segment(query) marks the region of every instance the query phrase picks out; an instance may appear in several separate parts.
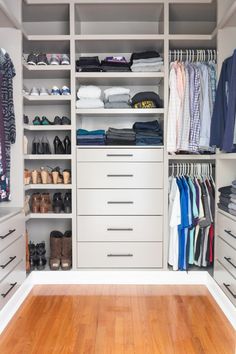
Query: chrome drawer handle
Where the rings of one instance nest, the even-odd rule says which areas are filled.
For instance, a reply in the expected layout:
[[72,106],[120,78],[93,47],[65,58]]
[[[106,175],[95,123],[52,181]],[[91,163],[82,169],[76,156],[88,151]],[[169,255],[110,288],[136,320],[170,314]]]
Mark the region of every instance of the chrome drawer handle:
[[17,282],[10,284],[10,286],[9,290],[5,293],[1,294],[1,295],[4,299],[13,289],[17,284]]
[[236,239],[236,236],[230,231],[232,230],[224,230],[226,233],[235,239]]
[[108,154],[105,156],[110,157],[133,157],[133,154]]
[[133,231],[133,228],[107,228],[107,231]]
[[232,290],[230,288],[230,284],[227,284],[223,283],[223,284],[229,293],[235,298],[236,298],[236,294],[234,294]]
[[9,236],[17,230],[15,229],[11,230],[9,230],[9,231],[6,235],[2,236],[0,236],[0,239],[4,239]]
[[107,257],[133,257],[133,254],[107,254]]
[[132,174],[109,174],[107,175],[108,179],[110,177],[134,177],[134,175]]
[[1,268],[4,269],[12,262],[14,262],[12,261],[16,259],[16,256],[12,257],[9,257],[10,260],[5,264],[4,265],[0,265]]
[[107,204],[134,204],[134,202],[132,201],[108,201]]
[[236,268],[236,265],[232,262],[230,257],[224,257],[225,260],[235,268]]

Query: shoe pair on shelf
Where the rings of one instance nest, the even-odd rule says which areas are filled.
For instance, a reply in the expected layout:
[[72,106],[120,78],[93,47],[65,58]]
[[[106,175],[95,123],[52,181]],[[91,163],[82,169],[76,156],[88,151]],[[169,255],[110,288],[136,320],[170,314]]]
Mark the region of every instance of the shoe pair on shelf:
[[[51,154],[51,148],[48,139],[44,136],[41,140],[37,137],[34,138],[32,142],[32,154]],[[71,142],[69,136],[66,136],[62,142],[58,136],[57,135],[54,139],[53,143],[54,149],[54,154],[71,154]]]
[[49,90],[44,87],[42,87],[39,89],[35,87],[32,88],[29,93],[27,89],[24,89],[23,92],[24,95],[37,96],[51,96],[49,95],[58,96],[65,95],[67,96],[71,94],[70,89],[66,86],[65,85],[60,89],[56,86],[52,86],[54,87],[50,90]]
[[56,55],[58,54],[51,54],[51,56],[48,55],[44,53],[38,53],[40,54],[34,53],[30,53],[27,58],[27,64],[30,65],[70,65],[70,59],[68,55],[66,54]]
[[50,212],[52,209],[52,207],[50,195],[49,193],[33,193],[31,197],[30,206],[31,212],[34,213],[42,213],[44,214]]
[[71,94],[70,90],[67,86],[63,86],[62,89],[60,89],[56,86],[53,86],[53,87],[51,91],[51,95],[58,96],[63,95],[67,95],[67,96]]
[[42,125],[69,125],[71,124],[71,120],[68,117],[64,116],[61,119],[59,116],[55,116],[54,121],[55,122],[51,122],[46,116],[42,116],[42,118],[38,117],[40,116],[35,116],[34,120],[32,121],[33,125],[37,126]]
[[63,200],[62,193],[60,192],[58,192],[53,195],[53,201],[52,206],[53,212],[58,214],[59,213],[63,212],[67,214],[70,214],[72,211],[72,207],[71,192],[66,192]]
[[48,170],[43,167],[41,167],[40,171],[36,170],[30,171],[27,169],[24,170],[24,179],[25,185],[27,185],[31,183],[34,184],[67,184],[71,183],[71,171],[68,169],[63,170],[63,172],[61,172],[59,167],[57,167],[53,169]]
[[29,251],[29,255],[30,271],[35,270],[36,267],[37,269],[38,270],[44,270],[47,262],[45,255],[46,253],[45,242],[37,243],[36,245],[32,242],[30,242],[28,246]]
[[67,270],[71,269],[72,263],[72,233],[69,229],[69,231],[67,231],[63,234],[62,232],[58,231],[52,231],[50,235],[50,259],[49,263],[51,271],[52,270],[59,270],[60,266],[62,270]]
[[56,136],[53,142],[54,148],[54,154],[71,154],[71,142],[69,136],[66,136],[62,142],[58,136]]

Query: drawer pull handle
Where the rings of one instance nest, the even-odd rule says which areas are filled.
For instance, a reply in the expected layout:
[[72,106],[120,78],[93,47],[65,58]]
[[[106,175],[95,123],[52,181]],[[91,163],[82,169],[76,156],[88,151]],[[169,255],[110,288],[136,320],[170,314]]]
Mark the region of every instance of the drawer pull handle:
[[16,256],[12,257],[9,257],[9,261],[5,264],[4,265],[0,265],[1,268],[4,269],[12,262],[16,259]]
[[110,177],[130,177],[130,178],[135,176],[132,174],[109,174],[107,175],[108,179]]
[[9,231],[6,235],[2,236],[0,236],[0,240],[1,238],[2,240],[9,236],[17,230],[15,229],[11,230],[9,230]]
[[4,298],[13,290],[13,289],[17,284],[17,282],[10,284],[10,288],[9,289],[6,293],[0,295]]
[[132,201],[108,201],[107,204],[134,204],[134,202]]
[[107,257],[133,257],[133,254],[107,254]]
[[133,157],[133,154],[108,154],[105,156],[110,157]]
[[225,260],[235,268],[236,268],[236,265],[230,260],[232,259],[228,257],[224,257]]
[[236,239],[236,236],[230,231],[232,230],[224,230],[226,233],[235,239]]
[[133,231],[133,228],[107,228],[107,231]]
[[223,283],[224,286],[233,297],[236,298],[236,294],[234,294],[232,290],[230,288],[230,284],[227,284]]

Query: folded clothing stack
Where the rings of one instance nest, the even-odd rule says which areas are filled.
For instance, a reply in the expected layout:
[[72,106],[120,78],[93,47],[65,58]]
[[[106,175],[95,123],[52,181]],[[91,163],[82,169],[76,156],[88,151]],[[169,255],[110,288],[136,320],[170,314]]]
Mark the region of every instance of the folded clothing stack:
[[105,145],[105,131],[103,130],[98,130],[90,131],[82,129],[78,129],[77,132],[77,145]]
[[76,71],[79,72],[98,72],[102,71],[101,65],[98,56],[92,56],[88,57],[80,57],[79,60],[76,60]]
[[219,209],[224,210],[224,211],[229,213],[232,215],[236,216],[236,180],[234,181],[233,181],[231,186],[228,186],[220,188],[219,191],[220,192],[219,201],[218,205]]
[[161,108],[163,107],[163,103],[159,96],[159,95],[154,92],[151,92],[147,91],[145,92],[140,92],[133,96],[132,101],[132,107],[135,108]]
[[109,128],[107,132],[106,133],[106,144],[109,145],[135,145],[135,140],[136,135],[133,129],[123,129]]
[[153,120],[155,121],[143,122],[138,122],[134,123],[133,128],[136,134],[136,145],[141,145],[139,146],[148,145],[157,145],[159,146],[163,144],[163,132],[157,120]]
[[163,71],[163,60],[160,56],[160,54],[156,51],[148,51],[144,52],[138,53],[133,53],[131,57],[131,70],[134,72],[156,72]]
[[130,90],[129,88],[117,87],[113,87],[106,89],[104,92],[105,108],[118,108],[116,109],[123,108],[130,108]]
[[90,85],[88,86],[81,86],[77,92],[77,96],[79,100],[76,101],[76,107],[79,108],[86,108],[84,109],[91,108],[104,108],[104,104],[102,100],[101,99],[101,89],[96,86]]
[[103,71],[108,72],[129,72],[130,70],[130,63],[127,62],[124,56],[110,56],[101,61],[101,66]]

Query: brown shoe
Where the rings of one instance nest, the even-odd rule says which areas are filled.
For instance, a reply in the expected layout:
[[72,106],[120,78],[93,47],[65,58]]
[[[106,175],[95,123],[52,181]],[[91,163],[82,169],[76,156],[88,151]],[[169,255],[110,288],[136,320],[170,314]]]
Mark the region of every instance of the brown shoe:
[[67,270],[71,269],[72,265],[72,232],[70,231],[66,231],[62,239],[62,249],[61,266],[62,270]]
[[31,197],[31,209],[32,213],[39,213],[40,211],[41,194],[39,193],[33,193]]
[[40,206],[40,213],[47,213],[49,212],[50,204],[50,197],[49,193],[42,193],[41,197]]
[[60,262],[62,254],[62,242],[63,234],[59,231],[52,231],[50,235],[50,259],[49,263],[51,271],[52,270],[58,270],[60,266]]

